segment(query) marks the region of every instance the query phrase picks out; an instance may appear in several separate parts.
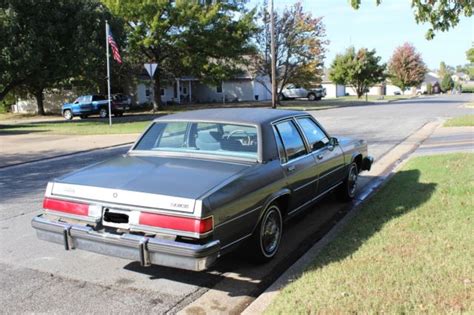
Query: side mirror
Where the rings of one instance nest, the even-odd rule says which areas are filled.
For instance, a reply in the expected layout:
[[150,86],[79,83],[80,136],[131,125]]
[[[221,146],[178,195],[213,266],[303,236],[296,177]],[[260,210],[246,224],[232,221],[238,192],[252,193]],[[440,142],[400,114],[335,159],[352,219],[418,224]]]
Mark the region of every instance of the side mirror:
[[335,137],[331,137],[329,140],[329,145],[334,147],[338,145],[339,145],[338,139]]

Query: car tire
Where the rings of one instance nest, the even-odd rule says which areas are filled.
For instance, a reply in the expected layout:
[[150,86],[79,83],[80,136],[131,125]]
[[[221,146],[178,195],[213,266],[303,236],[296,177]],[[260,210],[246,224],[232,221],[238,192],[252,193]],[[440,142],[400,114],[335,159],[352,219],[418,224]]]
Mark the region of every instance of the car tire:
[[101,108],[99,111],[99,117],[102,118],[107,118],[108,116],[108,112],[106,108]]
[[358,174],[358,169],[357,165],[354,161],[350,166],[346,177],[343,183],[342,184],[339,188],[339,196],[342,201],[350,201],[354,199],[357,186]]
[[316,95],[313,93],[309,93],[307,97],[309,101],[315,101],[316,99]]
[[252,236],[250,240],[251,249],[248,253],[250,254],[252,260],[257,263],[264,263],[270,261],[277,253],[280,245],[283,228],[283,222],[280,208],[277,203],[272,203],[266,210]]
[[287,99],[283,93],[282,93],[278,95],[278,100],[281,101],[286,100]]
[[63,117],[67,120],[71,120],[73,119],[73,115],[71,110],[64,110],[63,113]]

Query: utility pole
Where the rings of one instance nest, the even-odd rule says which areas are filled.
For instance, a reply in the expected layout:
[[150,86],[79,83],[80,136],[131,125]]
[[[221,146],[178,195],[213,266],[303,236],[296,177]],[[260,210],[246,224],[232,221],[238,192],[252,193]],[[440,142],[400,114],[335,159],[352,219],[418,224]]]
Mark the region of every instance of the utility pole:
[[105,22],[106,26],[106,48],[107,68],[107,78],[108,98],[108,108],[109,126],[112,126],[112,121],[111,100],[111,92],[110,73],[110,69],[109,40],[109,27],[107,19]]
[[270,15],[271,45],[271,73],[272,95],[272,108],[276,108],[277,106],[277,96],[276,75],[276,65],[275,42],[275,32],[274,9],[274,5],[273,0],[270,0]]

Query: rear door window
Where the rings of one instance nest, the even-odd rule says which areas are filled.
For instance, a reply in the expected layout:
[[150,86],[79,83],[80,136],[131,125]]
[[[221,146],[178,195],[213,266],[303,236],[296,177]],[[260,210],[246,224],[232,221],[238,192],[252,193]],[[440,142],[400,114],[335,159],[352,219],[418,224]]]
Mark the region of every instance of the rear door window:
[[301,156],[305,155],[307,153],[305,147],[304,142],[293,121],[286,121],[279,123],[275,126],[279,134],[284,147],[285,152],[287,157],[287,160],[290,161]]
[[303,117],[297,119],[312,151],[317,150],[324,147],[329,141],[327,136],[311,118],[307,117]]

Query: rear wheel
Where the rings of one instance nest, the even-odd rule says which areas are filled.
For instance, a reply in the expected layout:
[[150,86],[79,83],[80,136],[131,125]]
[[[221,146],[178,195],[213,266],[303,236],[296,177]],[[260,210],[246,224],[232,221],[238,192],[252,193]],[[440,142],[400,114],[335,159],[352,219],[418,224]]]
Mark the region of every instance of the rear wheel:
[[67,120],[71,120],[73,119],[73,115],[71,111],[72,110],[64,110],[63,113],[63,117]]
[[108,112],[106,108],[101,108],[99,112],[99,114],[100,118],[104,118],[108,117]]
[[281,211],[277,204],[271,204],[267,209],[264,214],[250,241],[252,249],[250,253],[254,261],[261,263],[271,260],[276,254],[279,248],[283,229]]
[[340,185],[339,191],[339,195],[342,201],[351,201],[355,196],[357,186],[358,174],[358,169],[357,165],[354,161],[350,166],[349,171],[346,178],[341,186]]

